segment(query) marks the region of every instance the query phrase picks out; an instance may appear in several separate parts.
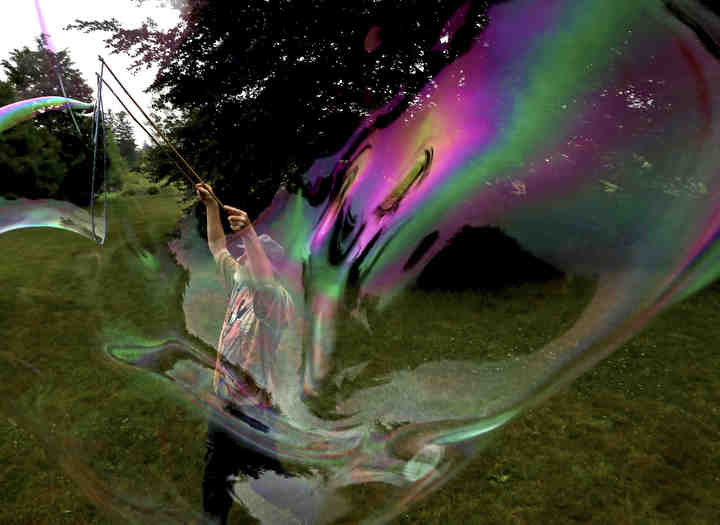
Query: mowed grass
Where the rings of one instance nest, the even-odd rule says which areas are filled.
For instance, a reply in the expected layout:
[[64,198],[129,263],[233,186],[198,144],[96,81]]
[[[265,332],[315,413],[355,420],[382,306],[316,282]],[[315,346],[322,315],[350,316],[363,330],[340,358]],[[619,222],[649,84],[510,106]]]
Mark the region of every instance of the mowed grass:
[[[182,333],[181,299],[186,277],[165,252],[167,239],[181,213],[172,195],[117,197],[111,208],[111,231],[105,248],[73,234],[56,230],[22,230],[0,236],[0,333],[3,337],[0,359],[0,523],[120,523],[128,494],[137,503],[171,503],[180,509],[200,509],[205,423],[201,415],[153,376],[110,365],[102,350],[103,327],[127,335],[156,339]],[[439,492],[415,506],[395,523],[441,524],[590,523],[720,523],[720,287],[716,285],[658,316],[649,328],[561,394],[509,424],[502,435]],[[529,352],[573,323],[591,291],[592,284],[579,279],[518,287],[495,294],[410,294],[385,314],[369,314],[372,336],[356,323],[341,330],[344,365],[370,361],[364,374],[373,378],[401,365],[414,367],[429,359],[496,359]],[[234,505],[231,523],[253,523],[240,506]],[[368,506],[373,504],[373,490],[367,489]],[[192,521],[178,513],[177,523]]]

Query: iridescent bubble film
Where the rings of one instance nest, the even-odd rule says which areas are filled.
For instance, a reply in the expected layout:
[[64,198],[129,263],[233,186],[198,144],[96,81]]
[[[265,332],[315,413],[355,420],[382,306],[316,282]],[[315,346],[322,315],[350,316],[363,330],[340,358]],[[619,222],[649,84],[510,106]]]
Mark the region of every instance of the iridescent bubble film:
[[[0,234],[13,230],[34,227],[47,227],[63,229],[75,232],[100,242],[104,239],[105,232],[100,220],[96,226],[94,217],[87,211],[73,203],[50,199],[27,199],[25,195],[16,196],[11,201],[0,195]],[[48,111],[66,110],[71,111],[93,111],[94,105],[62,97],[48,96],[19,101],[0,108],[0,133],[5,133],[20,124]],[[87,192],[91,191],[89,186]]]
[[0,132],[3,132],[24,121],[31,119],[36,115],[45,111],[50,110],[66,109],[90,111],[95,107],[91,104],[85,103],[75,100],[62,97],[52,96],[48,96],[19,101],[0,108]]
[[[162,247],[151,243],[153,227],[132,217],[153,216],[153,205],[118,203],[118,218],[103,250],[77,253],[93,263],[73,276],[93,291],[87,307],[97,307],[92,355],[98,381],[118,383],[117,399],[94,399],[91,393],[76,392],[78,407],[99,406],[102,414],[119,414],[111,424],[133,425],[133,419],[170,399],[177,411],[163,415],[176,433],[136,428],[137,443],[91,445],[92,433],[67,433],[58,451],[90,499],[110,513],[133,522],[174,523],[201,519],[198,493],[188,490],[190,477],[199,492],[202,446],[208,416],[264,460],[237,478],[232,495],[263,523],[329,523],[351,515],[351,522],[386,523],[440,487],[478,452],[495,430],[577,378],[639,332],[657,313],[713,282],[720,272],[720,123],[719,20],[697,2],[514,0],[490,8],[487,25],[468,50],[408,101],[400,97],[371,115],[336,154],[315,161],[298,193],[280,192],[255,224],[266,251],[281,247],[271,259],[275,275],[271,283],[259,279],[251,286],[284,290],[283,322],[274,324],[274,345],[237,378],[219,373],[217,349],[227,318],[230,293],[193,216],[183,218],[178,235]],[[453,300],[441,292],[416,290],[437,258],[459,238],[476,229],[504,234],[563,285],[526,297],[527,308],[559,312],[549,304],[565,302],[561,314],[527,326],[521,311],[488,324],[498,306],[478,292],[450,326],[434,319],[434,309]],[[122,468],[110,469],[114,455],[140,462],[161,447],[187,447],[187,463],[149,471],[141,487]],[[6,409],[32,428],[42,428],[44,417],[60,421],[47,398],[21,398],[17,406]],[[513,335],[513,344],[466,340],[460,327],[481,324]],[[468,1],[448,21],[430,51],[443,52],[466,20]],[[233,411],[216,390],[218,380],[240,382],[248,395]],[[358,505],[350,490],[377,486],[387,497],[377,505]],[[230,257],[241,262],[250,250],[241,234],[226,237]],[[498,256],[479,236],[467,256],[484,262]],[[382,51],[382,28],[372,26],[363,45],[366,53]],[[3,203],[8,225],[34,222]],[[15,358],[12,366],[27,377],[44,374]],[[149,330],[147,316],[132,308],[133,300],[156,312]],[[55,387],[73,390],[72,381],[49,381],[47,397]],[[73,420],[82,428],[90,418],[78,408]],[[134,275],[132,283],[115,279],[119,269]]]

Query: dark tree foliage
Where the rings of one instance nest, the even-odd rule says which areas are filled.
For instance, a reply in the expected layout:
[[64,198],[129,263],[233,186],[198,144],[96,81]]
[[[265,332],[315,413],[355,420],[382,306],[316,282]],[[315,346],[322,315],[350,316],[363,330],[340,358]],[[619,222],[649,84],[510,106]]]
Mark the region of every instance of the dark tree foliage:
[[[90,198],[89,176],[93,162],[89,145],[92,123],[90,118],[76,118],[81,130],[78,134],[70,115],[63,111],[51,111],[36,117],[31,121],[23,123],[0,135],[0,173],[4,174],[0,193],[9,196],[32,198],[51,198],[68,201],[81,205],[88,205]],[[62,78],[68,97],[87,102],[92,100],[92,91],[75,67],[66,50],[55,54],[45,49],[38,38],[36,51],[26,48],[13,50],[8,59],[3,60],[2,64],[8,79],[2,90],[2,105],[30,98],[44,96],[62,96],[58,76]],[[98,170],[97,186],[102,182],[102,170]],[[102,145],[99,150],[99,159],[103,156]]]
[[[0,134],[0,172],[3,176],[1,195],[7,198],[25,197],[30,198],[47,197],[58,193],[63,179],[64,169],[60,155],[61,145],[59,140],[54,137],[46,129],[36,129],[32,123],[25,122]],[[0,107],[18,100],[16,91],[9,82],[0,82]]]
[[12,85],[8,82],[0,80],[0,107],[10,104],[17,100],[17,95]]
[[[189,0],[182,3],[182,24],[165,33],[149,21],[139,28],[124,28],[116,21],[79,21],[72,27],[86,31],[109,31],[107,42],[114,52],[134,56],[136,69],[155,64],[160,69],[151,89],[157,96],[158,108],[178,110],[180,116],[165,124],[178,147],[200,174],[212,182],[223,200],[243,207],[253,215],[266,206],[280,184],[289,184],[317,158],[338,150],[367,114],[403,93],[409,99],[444,66],[466,51],[485,24],[488,2],[455,0],[363,0],[348,2],[333,0],[252,0],[240,3],[234,0]],[[470,7],[463,24],[448,47],[432,50],[442,34],[444,25],[461,6]],[[164,155],[154,154],[148,164],[157,179],[170,175],[182,177]]]

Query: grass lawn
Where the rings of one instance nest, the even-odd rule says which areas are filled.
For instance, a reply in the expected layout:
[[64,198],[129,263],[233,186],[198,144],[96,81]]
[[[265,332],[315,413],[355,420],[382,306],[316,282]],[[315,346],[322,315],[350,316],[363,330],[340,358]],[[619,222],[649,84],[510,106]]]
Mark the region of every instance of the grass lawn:
[[[199,509],[205,422],[203,417],[149,375],[110,366],[102,350],[102,328],[151,340],[184,330],[178,323],[186,274],[173,264],[164,247],[181,213],[174,197],[162,194],[115,198],[112,202],[110,230],[107,246],[101,248],[76,235],[56,230],[20,230],[0,236],[0,331],[4,341],[0,355],[0,524],[49,523],[98,524],[128,521],[118,516],[131,505],[123,494],[157,503],[174,502],[178,524],[189,521],[181,509]],[[423,501],[395,522],[425,524],[524,524],[555,523],[720,524],[720,288],[717,284],[662,314],[646,330],[564,392],[509,424],[498,439],[437,494]],[[366,374],[376,375],[396,366],[395,355],[411,365],[424,361],[430,349],[441,345],[451,359],[498,358],[509,347],[522,354],[571,324],[587,296],[589,284],[578,281],[518,287],[498,294],[412,294],[387,315],[369,320],[377,329],[371,338],[359,328],[349,328],[340,334],[354,361],[372,360]],[[231,516],[231,523],[253,523],[237,504]],[[409,357],[403,350],[411,339],[420,350]],[[423,318],[411,314],[421,305],[430,305]],[[381,341],[386,360],[372,359]],[[504,329],[507,317],[512,317],[514,330]],[[152,500],[141,491],[153,486]]]

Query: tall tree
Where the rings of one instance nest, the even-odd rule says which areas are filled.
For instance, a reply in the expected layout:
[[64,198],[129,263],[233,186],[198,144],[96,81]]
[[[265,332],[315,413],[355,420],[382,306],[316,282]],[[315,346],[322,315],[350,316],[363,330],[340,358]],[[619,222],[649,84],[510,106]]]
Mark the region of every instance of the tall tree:
[[0,80],[0,107],[10,104],[16,100],[17,95],[11,84],[9,82]]
[[9,59],[2,60],[2,64],[10,84],[13,85],[20,99],[26,99],[38,96],[62,95],[60,84],[61,79],[68,97],[84,101],[92,100],[93,92],[73,63],[66,49],[55,53],[44,48],[42,37],[36,40],[36,50],[25,47],[11,51]]
[[109,110],[106,118],[112,130],[120,153],[131,169],[136,167],[138,162],[138,152],[133,129],[126,112],[122,111],[115,113]]
[[[75,129],[73,122],[66,112],[56,111],[39,115],[34,119],[0,135],[0,165],[3,173],[10,175],[2,183],[3,192],[36,199],[47,197],[70,201],[81,205],[89,203],[91,190],[87,181],[93,164],[89,146],[92,122],[87,118],[78,118],[80,133]],[[87,101],[92,99],[92,91],[74,65],[66,50],[54,54],[42,46],[42,40],[38,38],[36,51],[26,47],[11,51],[9,58],[1,62],[7,76],[7,86],[12,89],[11,102],[35,97],[61,94],[58,74],[62,78],[69,97]],[[104,158],[101,144],[99,157]]]
[[[153,64],[160,70],[151,88],[157,95],[158,107],[172,109],[179,115],[169,129],[179,148],[200,171],[214,181],[218,192],[254,213],[266,205],[280,183],[305,170],[314,159],[337,150],[367,114],[400,94],[407,94],[405,104],[441,68],[469,47],[478,31],[486,24],[485,14],[489,2],[469,2],[461,0],[361,0],[353,2],[330,0],[265,1],[189,0],[182,4],[182,21],[177,27],[165,32],[149,22],[138,28],[123,28],[116,20],[79,22],[72,27],[85,31],[103,31],[111,33],[106,42],[117,52],[134,56],[137,69]],[[448,46],[437,46],[449,18],[464,7],[464,13]]]

